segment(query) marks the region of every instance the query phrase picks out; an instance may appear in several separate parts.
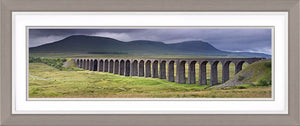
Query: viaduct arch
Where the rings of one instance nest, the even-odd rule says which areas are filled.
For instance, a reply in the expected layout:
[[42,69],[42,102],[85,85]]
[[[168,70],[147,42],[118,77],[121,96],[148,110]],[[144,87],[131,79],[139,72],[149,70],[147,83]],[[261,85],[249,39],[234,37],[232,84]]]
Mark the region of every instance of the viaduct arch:
[[[218,74],[217,67],[219,63],[222,64],[222,83],[225,83],[229,78],[229,64],[234,62],[235,68],[235,74],[242,70],[242,65],[245,63],[251,64],[257,61],[265,59],[266,58],[194,58],[190,59],[182,58],[170,58],[166,59],[162,58],[75,58],[76,67],[88,70],[93,71],[107,72],[127,76],[150,77],[155,78],[166,79],[170,82],[174,82],[184,84],[193,84],[198,83],[198,85],[207,85],[207,73],[206,66],[208,62],[211,66],[210,77],[210,86],[217,85],[218,83]],[[200,65],[199,66],[199,78],[197,83],[196,81],[196,64]],[[187,81],[185,76],[186,68],[186,63],[188,67],[188,74]],[[175,69],[176,71],[176,78],[175,75]]]

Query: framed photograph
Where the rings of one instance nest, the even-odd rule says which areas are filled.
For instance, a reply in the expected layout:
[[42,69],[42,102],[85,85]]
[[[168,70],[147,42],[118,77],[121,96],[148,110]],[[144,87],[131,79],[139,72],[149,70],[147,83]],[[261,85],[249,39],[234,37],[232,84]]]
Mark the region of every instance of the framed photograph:
[[177,1],[148,1],[140,2],[128,0],[98,1],[78,1],[29,1],[2,0],[1,5],[1,108],[1,124],[6,125],[200,125],[300,125],[299,107],[299,0],[242,1],[238,0],[221,1],[193,0],[184,3]]

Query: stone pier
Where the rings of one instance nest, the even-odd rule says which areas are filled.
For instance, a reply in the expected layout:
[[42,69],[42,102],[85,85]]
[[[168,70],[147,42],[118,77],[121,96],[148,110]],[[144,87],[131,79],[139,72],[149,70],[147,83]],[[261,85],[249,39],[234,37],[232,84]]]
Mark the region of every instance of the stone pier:
[[229,81],[229,66],[231,62],[232,61],[224,61],[226,62],[222,62],[222,83],[225,83],[228,79]]
[[152,77],[154,78],[158,78],[158,62],[156,59],[152,64]]
[[237,62],[235,65],[235,72],[236,74],[240,71],[242,70],[242,66],[244,62],[245,61],[239,61],[241,62]]
[[213,86],[218,84],[218,75],[217,66],[219,62],[220,61],[212,61],[211,63],[210,61],[211,67],[211,73],[210,82],[210,86]]
[[114,61],[112,60],[110,60],[109,63],[108,71],[109,73],[113,73]]
[[159,73],[160,73],[159,76],[160,79],[166,79],[166,61],[162,61],[158,64],[160,64]]
[[80,59],[82,60],[82,66],[81,64],[83,70],[84,68],[85,70],[85,65],[86,61],[84,59]]
[[151,61],[148,60],[145,65],[146,68],[145,77],[151,77]]
[[118,74],[119,72],[119,61],[117,60],[116,59],[113,70],[114,72],[114,74]]
[[119,75],[126,75],[124,74],[125,70],[125,65],[124,60],[121,60],[120,63]]
[[137,67],[138,63],[135,59],[133,62],[132,60],[131,66],[131,70],[130,68],[131,72],[130,70],[131,76],[137,76],[138,74],[138,68]]
[[108,72],[108,60],[105,60],[104,65],[104,72]]
[[186,83],[185,74],[185,65],[186,61],[180,61],[180,60],[176,62],[176,81],[174,82],[179,83],[183,84]]
[[125,76],[130,76],[130,61],[128,59],[125,63]]
[[103,72],[103,66],[104,68],[103,64],[103,60],[100,60],[99,63],[99,71],[102,72]]
[[144,61],[142,59],[139,63],[138,74],[139,77],[144,77]]
[[193,62],[189,62],[188,65],[188,79],[187,83],[190,84],[195,84],[196,82],[196,80],[195,73],[196,75],[195,71],[195,67],[196,61],[191,61]]
[[167,80],[170,82],[174,82],[174,61],[170,61],[168,64],[168,70],[167,75],[168,73],[167,77]]

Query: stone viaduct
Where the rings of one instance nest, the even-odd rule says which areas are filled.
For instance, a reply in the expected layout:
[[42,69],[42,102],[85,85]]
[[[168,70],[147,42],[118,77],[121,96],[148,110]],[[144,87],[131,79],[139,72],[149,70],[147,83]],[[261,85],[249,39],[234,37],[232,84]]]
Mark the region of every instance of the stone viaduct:
[[[218,83],[218,76],[217,67],[218,63],[222,63],[222,83],[226,82],[229,78],[229,65],[231,62],[235,64],[235,74],[242,70],[242,66],[246,61],[248,64],[265,59],[263,58],[193,58],[189,59],[183,58],[75,58],[76,67],[81,68],[92,71],[96,71],[107,72],[127,76],[151,77],[154,78],[166,79],[171,82],[182,83],[195,84],[196,82],[195,66],[197,62],[199,65],[199,78],[198,85],[207,85],[206,68],[207,63],[211,64],[210,86],[217,85]],[[188,65],[188,77],[186,82],[185,71],[185,66],[186,62]],[[174,72],[176,66],[176,79],[174,76]]]

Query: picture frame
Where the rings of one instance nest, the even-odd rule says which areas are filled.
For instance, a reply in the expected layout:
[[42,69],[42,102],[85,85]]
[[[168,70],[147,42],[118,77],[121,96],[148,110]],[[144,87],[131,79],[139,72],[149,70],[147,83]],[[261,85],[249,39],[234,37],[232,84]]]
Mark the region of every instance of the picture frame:
[[[288,17],[286,12],[79,12],[13,12],[13,29],[12,33],[13,65],[13,82],[12,86],[13,100],[12,114],[287,114],[288,109],[287,96],[287,72],[288,67],[287,62],[288,52],[287,48],[288,43],[286,34],[288,29],[287,20]],[[89,94],[97,97],[93,98],[79,98],[73,98],[61,97],[47,98],[47,92],[53,92],[51,95],[62,88],[57,87],[52,91],[46,89],[45,85],[38,89],[46,92],[40,94],[46,96],[41,99],[37,98],[24,97],[24,94],[36,94],[35,88],[30,92],[30,86],[36,82],[29,81],[36,77],[41,77],[44,72],[32,73],[29,71],[33,69],[47,68],[47,66],[41,67],[29,67],[36,64],[31,62],[34,57],[39,58],[36,56],[30,57],[31,53],[26,53],[26,48],[24,43],[30,44],[31,40],[24,41],[31,35],[26,35],[26,27],[30,25],[36,27],[57,25],[65,27],[70,25],[70,19],[73,25],[67,28],[74,28],[74,26],[82,26],[79,28],[86,28],[84,26],[93,24],[88,28],[96,28],[108,26],[124,26],[137,28],[141,28],[139,22],[143,22],[144,25],[153,28],[163,28],[160,26],[168,26],[174,28],[181,22],[182,28],[187,28],[186,25],[194,29],[206,26],[217,26],[222,29],[220,25],[226,28],[241,28],[235,27],[237,23],[245,28],[259,28],[254,26],[272,26],[273,35],[272,48],[273,59],[276,64],[271,65],[273,70],[273,86],[257,86],[243,90],[244,89],[233,89],[232,94],[229,98],[222,97],[223,92],[219,97],[215,95],[219,93],[210,90],[209,93],[215,96],[212,98],[205,98],[201,97],[188,98],[185,94],[189,91],[185,90],[183,98],[148,98],[144,97],[138,98],[133,97],[119,98],[100,98],[107,94]],[[253,95],[246,93],[248,98],[235,98],[234,94],[238,93],[234,90],[245,91],[254,90]],[[165,89],[174,88],[174,86],[195,87],[202,87],[192,84],[178,84],[174,83],[167,84]],[[263,95],[267,93],[273,98],[250,98],[254,95]],[[116,85],[118,89],[118,85],[128,87],[132,83],[120,82]],[[106,87],[104,82],[97,86],[97,83],[91,82],[90,84],[97,87]],[[101,81],[101,75],[97,75],[95,71],[95,79]],[[110,59],[104,62],[107,62],[107,68],[114,60]],[[110,18],[119,19],[121,15],[123,21],[113,20]],[[66,87],[62,89],[68,92],[72,92],[71,90]],[[106,89],[102,90],[95,89],[96,92],[105,92]],[[140,95],[142,90],[132,87],[131,89],[138,90]],[[79,83],[72,82],[69,86],[74,86]],[[178,20],[174,21],[169,19],[185,19],[182,21]],[[167,83],[163,82],[157,86],[162,86]],[[158,22],[152,20],[161,17]],[[72,57],[72,55],[68,56],[64,52],[64,57]],[[152,90],[161,92],[161,88]],[[74,54],[75,57],[86,53],[78,54]],[[256,92],[256,89],[261,90],[263,87],[263,91]],[[124,22],[131,22],[131,24],[124,24]],[[139,87],[145,83],[138,83]],[[226,96],[230,90],[226,89]],[[134,69],[127,68],[129,72]],[[61,78],[64,82],[68,79]],[[50,87],[55,86],[55,81]],[[250,38],[244,38],[245,42]],[[29,63],[25,60],[29,57]],[[138,79],[131,76],[130,79]],[[29,72],[26,77],[25,71]],[[247,43],[251,45],[257,45],[252,43]],[[54,71],[51,73],[60,74]],[[59,76],[50,78],[60,78]],[[197,91],[197,93],[202,93],[202,91]],[[137,57],[134,55],[129,58]],[[109,87],[114,85],[107,84]],[[217,20],[223,20],[221,23]],[[255,37],[254,34],[248,34]],[[89,57],[92,55],[88,55],[84,57]],[[157,55],[158,58],[163,55]],[[214,61],[218,58],[212,58]],[[245,105],[248,107],[239,107]],[[131,63],[128,59],[126,62]],[[40,56],[45,58],[48,56]],[[112,66],[109,70],[113,70]],[[80,89],[88,89],[83,87]],[[272,87],[273,91],[269,91]],[[157,57],[154,54],[153,58]],[[41,78],[48,78],[46,76]],[[40,79],[33,79],[38,81]],[[233,34],[238,35],[238,33]]]
[[[299,93],[299,20],[299,0],[264,0],[258,1],[236,0],[200,0],[178,1],[167,0],[163,1],[158,0],[150,1],[143,0],[141,1],[128,0],[124,1],[120,0],[114,0],[110,1],[100,0],[81,1],[77,0],[70,1],[48,0],[40,1],[24,0],[20,1],[16,0],[1,0],[1,13],[1,81],[1,125],[287,125],[296,126],[300,124]],[[289,12],[289,43],[288,48],[289,52],[289,75],[288,79],[289,83],[289,110],[288,114],[275,115],[277,114],[260,115],[252,114],[253,115],[238,114],[234,115],[224,114],[179,114],[181,115],[171,114],[162,115],[156,114],[126,114],[120,115],[116,114],[108,115],[101,114],[93,115],[81,115],[77,114],[59,115],[45,115],[33,114],[15,115],[11,113],[12,107],[12,59],[12,17],[11,13],[15,11],[70,11],[74,12],[87,11],[148,11],[172,11],[218,11],[233,12],[240,11],[244,12],[261,11],[269,12],[278,11]]]

